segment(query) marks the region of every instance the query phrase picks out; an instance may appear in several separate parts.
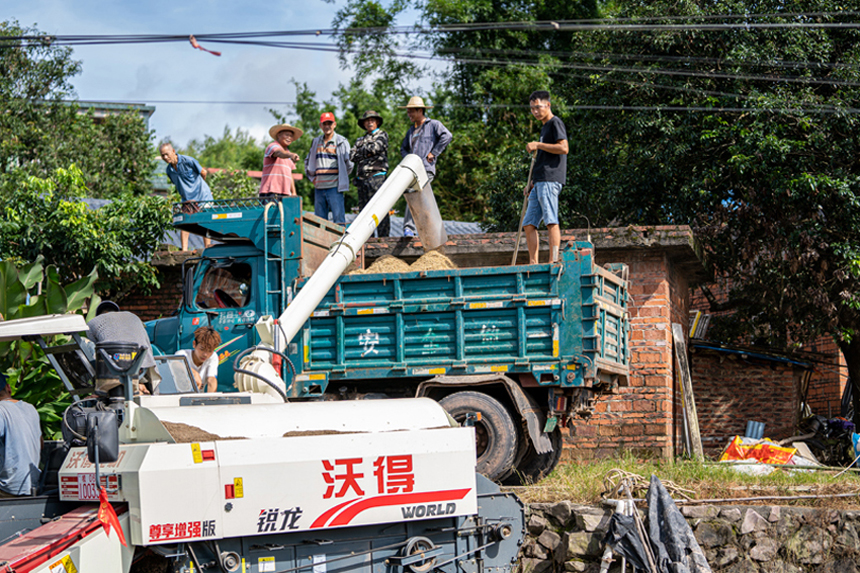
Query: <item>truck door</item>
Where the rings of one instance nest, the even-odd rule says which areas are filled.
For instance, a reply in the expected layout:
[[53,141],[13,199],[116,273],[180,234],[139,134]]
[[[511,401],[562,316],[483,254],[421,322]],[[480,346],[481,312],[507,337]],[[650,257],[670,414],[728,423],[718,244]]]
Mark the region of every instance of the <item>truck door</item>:
[[257,263],[254,258],[237,258],[232,257],[225,259],[203,259],[195,277],[194,299],[192,303],[192,312],[197,312],[188,331],[183,333],[184,347],[190,347],[194,330],[200,326],[209,325],[221,335],[221,344],[217,352],[219,357],[218,392],[233,391],[233,357],[241,351],[257,343],[254,326],[258,318],[252,289]]

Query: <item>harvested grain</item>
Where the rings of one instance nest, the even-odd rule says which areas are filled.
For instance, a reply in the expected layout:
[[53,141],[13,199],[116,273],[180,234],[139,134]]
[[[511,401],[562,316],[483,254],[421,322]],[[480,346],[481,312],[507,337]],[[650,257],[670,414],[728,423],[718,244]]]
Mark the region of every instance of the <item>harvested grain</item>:
[[229,437],[225,438],[208,432],[200,428],[183,423],[175,423],[162,420],[162,423],[168,432],[174,439],[178,443],[187,443],[226,440],[245,439],[240,437]]
[[409,264],[402,260],[390,255],[384,255],[378,259],[369,267],[367,269],[355,271],[349,274],[366,274],[389,273],[399,273],[408,272],[410,269]]
[[443,270],[459,268],[446,256],[438,251],[430,251],[421,256],[420,258],[410,265],[409,270],[414,271]]
[[349,431],[327,430],[298,430],[296,431],[290,431],[283,434],[283,437],[303,437],[310,436],[333,435],[354,434],[363,432]]

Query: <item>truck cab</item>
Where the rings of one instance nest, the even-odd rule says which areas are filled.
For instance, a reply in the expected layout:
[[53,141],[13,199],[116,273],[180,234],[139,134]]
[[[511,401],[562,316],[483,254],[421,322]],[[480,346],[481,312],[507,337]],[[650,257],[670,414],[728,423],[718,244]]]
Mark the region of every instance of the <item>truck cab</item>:
[[219,241],[204,251],[201,256],[186,260],[183,266],[183,297],[179,308],[174,316],[147,322],[146,327],[155,353],[173,354],[181,349],[192,348],[194,330],[209,325],[220,334],[222,343],[217,351],[219,359],[218,392],[233,392],[233,359],[239,352],[260,343],[260,336],[254,326],[261,316],[278,316],[291,298],[293,280],[312,274],[330,248],[343,234],[343,228],[309,213],[302,213],[300,198],[288,197],[277,203],[253,199],[205,202],[200,204],[200,212],[192,214],[182,213],[178,206],[174,212],[174,224]]

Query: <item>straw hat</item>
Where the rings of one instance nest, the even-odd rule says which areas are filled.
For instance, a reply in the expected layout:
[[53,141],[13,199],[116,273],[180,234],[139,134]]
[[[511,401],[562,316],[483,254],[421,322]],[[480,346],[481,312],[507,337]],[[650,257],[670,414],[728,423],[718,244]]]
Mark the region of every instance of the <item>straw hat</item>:
[[434,106],[428,106],[424,104],[423,98],[416,96],[412,96],[406,106],[398,106],[399,109],[422,108],[428,109]]
[[357,122],[360,127],[364,128],[364,124],[367,119],[376,118],[378,121],[377,127],[381,127],[383,123],[383,119],[377,112],[372,110],[367,110]]
[[289,124],[278,124],[273,126],[269,130],[269,135],[273,140],[277,140],[277,135],[280,131],[289,130],[294,133],[293,138],[294,141],[300,138],[304,134],[303,130]]

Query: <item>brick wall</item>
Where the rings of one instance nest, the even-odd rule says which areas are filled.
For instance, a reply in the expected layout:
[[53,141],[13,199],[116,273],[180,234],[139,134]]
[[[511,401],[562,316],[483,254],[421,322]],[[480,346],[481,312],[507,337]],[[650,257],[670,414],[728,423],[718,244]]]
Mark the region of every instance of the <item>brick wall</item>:
[[765,423],[765,436],[777,440],[793,436],[798,418],[798,410],[800,382],[805,370],[789,365],[743,357],[742,355],[696,350],[692,362],[692,379],[702,441],[706,454],[717,455],[722,451],[733,435],[744,435],[748,420]]
[[[826,336],[800,347],[804,357],[816,366],[810,378],[807,396],[807,402],[814,413],[828,417],[839,416],[841,406],[841,397],[848,379],[847,368],[844,358],[832,337]],[[732,311],[725,311],[714,313],[710,311],[708,302],[698,287],[692,294],[691,310],[699,310],[718,316],[728,316]],[[709,288],[717,302],[725,302],[727,298],[726,291],[728,284],[710,284]]]
[[122,309],[136,314],[143,321],[147,321],[170,316],[178,309],[181,299],[182,280],[181,273],[181,263],[176,264],[171,259],[171,264],[163,264],[156,254],[155,266],[160,284],[160,287],[147,295],[138,290],[134,290],[121,299],[116,301]]
[[597,250],[597,263],[622,262],[628,264],[630,275],[631,372],[628,387],[618,389],[615,394],[598,398],[596,402],[597,413],[590,420],[575,422],[572,432],[565,436],[564,458],[587,458],[600,457],[622,449],[653,457],[671,457],[676,450],[674,431],[676,425],[675,390],[673,380],[671,323],[687,315],[689,287],[686,280],[662,250]]

